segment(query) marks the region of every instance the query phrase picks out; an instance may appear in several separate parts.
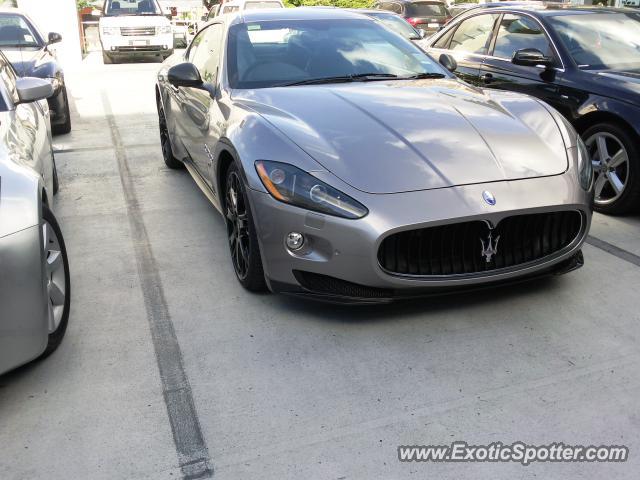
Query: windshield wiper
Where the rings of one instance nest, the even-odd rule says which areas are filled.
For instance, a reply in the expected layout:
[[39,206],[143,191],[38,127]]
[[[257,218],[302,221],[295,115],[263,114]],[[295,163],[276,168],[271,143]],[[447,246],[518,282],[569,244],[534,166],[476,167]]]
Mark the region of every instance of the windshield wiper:
[[277,87],[303,85],[324,84],[335,83],[344,83],[362,81],[370,81],[399,78],[396,74],[382,73],[364,73],[362,74],[356,74],[339,76],[316,78],[308,79],[276,85]]
[[441,73],[418,73],[418,74],[407,76],[399,77],[399,78],[404,80],[411,79],[437,79],[444,78],[447,76]]

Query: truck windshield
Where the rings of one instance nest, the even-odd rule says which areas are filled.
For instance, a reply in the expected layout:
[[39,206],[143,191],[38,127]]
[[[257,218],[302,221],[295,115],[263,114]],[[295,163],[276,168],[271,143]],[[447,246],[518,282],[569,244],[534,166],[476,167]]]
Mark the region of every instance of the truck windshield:
[[106,0],[104,11],[105,16],[124,16],[147,15],[162,15],[162,12],[156,0]]

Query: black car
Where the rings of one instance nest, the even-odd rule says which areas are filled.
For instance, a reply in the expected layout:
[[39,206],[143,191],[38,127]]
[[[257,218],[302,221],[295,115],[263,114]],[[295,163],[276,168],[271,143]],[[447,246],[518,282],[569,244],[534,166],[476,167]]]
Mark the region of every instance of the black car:
[[387,10],[402,16],[414,27],[431,33],[440,30],[452,17],[444,2],[433,0],[376,0],[373,6],[374,9],[378,9]]
[[618,214],[637,209],[640,205],[640,13],[636,10],[592,7],[586,8],[545,5],[532,7],[523,6],[476,8],[455,18],[447,27],[428,40],[428,52],[436,57],[445,52],[452,54],[458,63],[455,73],[468,82],[479,86],[517,91],[535,96],[554,107],[568,119],[582,136],[590,153],[595,171],[595,206],[600,212]]
[[62,69],[49,45],[62,41],[62,36],[56,33],[49,33],[46,40],[28,17],[17,9],[1,9],[0,14],[0,48],[12,64],[19,76],[37,77],[49,80],[54,88],[54,95],[48,99],[53,134],[62,134],[71,132],[71,119],[67,93]]

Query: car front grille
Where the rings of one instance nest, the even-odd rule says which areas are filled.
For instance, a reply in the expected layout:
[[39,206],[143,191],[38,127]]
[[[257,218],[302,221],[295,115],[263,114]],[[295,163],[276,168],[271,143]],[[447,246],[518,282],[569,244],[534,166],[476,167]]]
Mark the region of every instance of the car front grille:
[[473,221],[400,232],[389,236],[383,240],[378,251],[378,260],[381,267],[389,273],[401,275],[422,276],[472,275],[517,267],[554,255],[572,244],[582,232],[582,213],[575,211],[559,211],[544,213],[513,216],[502,219],[492,231],[486,221]]
[[120,30],[122,36],[151,36],[155,35],[155,27],[121,27]]

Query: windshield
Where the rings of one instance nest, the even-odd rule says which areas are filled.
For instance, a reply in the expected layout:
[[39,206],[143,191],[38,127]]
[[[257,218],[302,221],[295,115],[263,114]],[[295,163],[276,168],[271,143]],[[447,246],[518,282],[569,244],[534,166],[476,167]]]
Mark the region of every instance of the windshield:
[[380,13],[367,13],[368,16],[372,17],[394,32],[408,39],[417,39],[421,38],[417,31],[405,20],[395,15]]
[[232,88],[264,88],[302,81],[343,76],[347,77],[366,74],[408,76],[433,73],[442,75],[444,70],[410,42],[375,22],[366,19],[340,20],[312,20],[255,22],[235,25],[229,29],[228,50],[228,77]]
[[411,3],[406,3],[406,16],[411,17],[430,17],[447,16],[448,12],[446,8],[443,3],[421,2],[415,2]]
[[562,15],[552,17],[548,20],[553,26],[578,67],[584,69],[640,68],[640,14],[634,12],[630,13],[605,13]]
[[144,15],[161,15],[162,12],[156,0],[106,0],[104,11],[106,16],[121,16]]
[[282,4],[276,1],[250,1],[245,3],[244,8],[248,10],[249,9],[261,9],[278,8],[282,8]]
[[37,35],[33,29],[25,19],[25,18],[19,15],[9,14],[0,14],[0,48],[5,47],[40,47],[40,42]]

